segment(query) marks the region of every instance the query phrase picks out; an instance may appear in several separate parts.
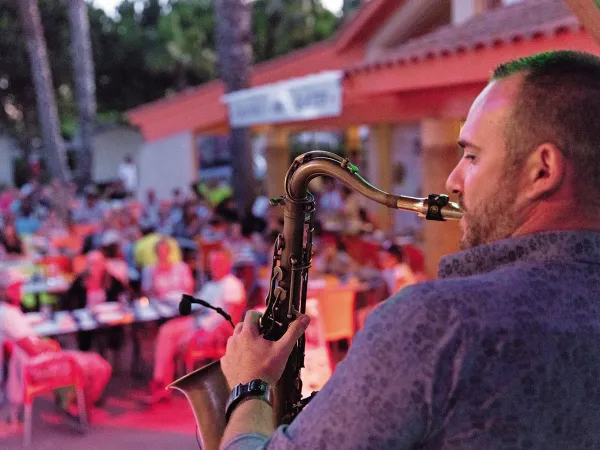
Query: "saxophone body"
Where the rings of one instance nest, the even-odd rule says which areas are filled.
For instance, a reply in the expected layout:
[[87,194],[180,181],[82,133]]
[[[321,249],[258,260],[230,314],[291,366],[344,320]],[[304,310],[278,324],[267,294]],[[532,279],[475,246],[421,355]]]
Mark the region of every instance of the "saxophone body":
[[[370,184],[359,175],[357,168],[346,159],[329,152],[313,151],[304,154],[295,159],[286,176],[284,196],[271,202],[284,207],[284,229],[275,242],[269,290],[265,301],[266,309],[260,321],[260,331],[265,339],[278,340],[285,332],[297,312],[305,313],[308,276],[308,271],[311,265],[313,228],[315,209],[314,199],[307,188],[310,181],[317,176],[325,175],[335,178],[366,197],[391,208],[411,211],[430,220],[458,219],[463,215],[458,205],[449,201],[447,196],[434,194],[425,199],[394,195],[380,190]],[[168,387],[184,392],[192,407],[200,432],[203,450],[218,450],[225,427],[225,406],[231,390],[217,361],[182,377]],[[296,344],[288,360],[284,373],[275,388],[274,420],[277,425],[290,423],[310,399],[301,399],[302,383],[299,372],[304,365],[304,336]]]

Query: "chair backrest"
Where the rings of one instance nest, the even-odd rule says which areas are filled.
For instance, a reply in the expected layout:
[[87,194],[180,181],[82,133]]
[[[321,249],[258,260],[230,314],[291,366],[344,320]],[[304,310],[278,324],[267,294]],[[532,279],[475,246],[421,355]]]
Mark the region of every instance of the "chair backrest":
[[46,353],[30,359],[24,364],[23,371],[23,379],[24,397],[26,404],[30,401],[32,397],[39,393],[51,391],[61,387],[73,385],[79,387],[83,386],[83,375],[80,367],[68,353],[61,352],[59,353]]
[[96,224],[74,224],[71,228],[72,234],[79,237],[83,239],[89,235],[95,233],[100,227]]
[[65,250],[71,253],[78,253],[81,249],[83,245],[83,240],[81,236],[75,235],[70,235],[63,237],[55,237],[51,239],[52,246],[60,250]]
[[56,256],[47,256],[42,259],[39,264],[47,267],[52,265],[56,266],[61,273],[71,273],[71,260],[68,256],[64,255],[58,255]]
[[342,339],[346,339],[351,340],[355,330],[354,321],[354,309],[356,294],[356,287],[352,286],[344,286],[333,289],[324,289],[314,296],[319,300],[319,309],[325,337],[326,341],[334,341]]
[[340,284],[340,280],[338,276],[334,275],[324,275],[320,278],[322,278],[325,284],[326,288],[337,288]]

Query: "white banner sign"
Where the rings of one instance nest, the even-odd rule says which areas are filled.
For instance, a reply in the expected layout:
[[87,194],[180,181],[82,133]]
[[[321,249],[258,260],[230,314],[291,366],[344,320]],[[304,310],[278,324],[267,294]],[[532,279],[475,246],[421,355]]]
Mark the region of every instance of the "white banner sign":
[[340,116],[342,108],[342,92],[341,85],[342,71],[330,71],[299,78],[291,79],[276,83],[245,90],[237,91],[224,96],[224,101],[228,106],[230,123],[232,127],[242,127],[260,124],[308,120],[325,117]]

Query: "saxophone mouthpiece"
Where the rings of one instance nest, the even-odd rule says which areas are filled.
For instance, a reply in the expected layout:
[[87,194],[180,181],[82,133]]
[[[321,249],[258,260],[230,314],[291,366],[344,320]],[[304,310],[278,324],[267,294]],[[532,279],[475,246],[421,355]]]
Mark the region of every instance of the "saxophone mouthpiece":
[[[421,199],[411,199],[419,201],[415,204],[414,203],[410,209],[418,213],[419,216],[424,217],[428,220],[440,221],[453,220],[458,220],[462,217],[463,212],[458,204],[454,202],[450,202],[448,196],[444,194],[430,194],[427,198]],[[398,209],[409,209],[406,201],[407,197],[403,197],[401,201],[398,202]]]

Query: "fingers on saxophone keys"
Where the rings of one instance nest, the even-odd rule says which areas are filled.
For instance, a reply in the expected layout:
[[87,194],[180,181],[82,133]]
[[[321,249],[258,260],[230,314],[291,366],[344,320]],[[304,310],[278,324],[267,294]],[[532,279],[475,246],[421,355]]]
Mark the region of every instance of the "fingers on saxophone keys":
[[243,327],[243,322],[240,322],[235,326],[234,333],[232,334],[236,335],[240,333],[242,331]]
[[251,310],[246,313],[243,323],[243,329],[242,331],[251,333],[254,337],[259,335],[259,320],[261,316],[260,312],[255,310]]

